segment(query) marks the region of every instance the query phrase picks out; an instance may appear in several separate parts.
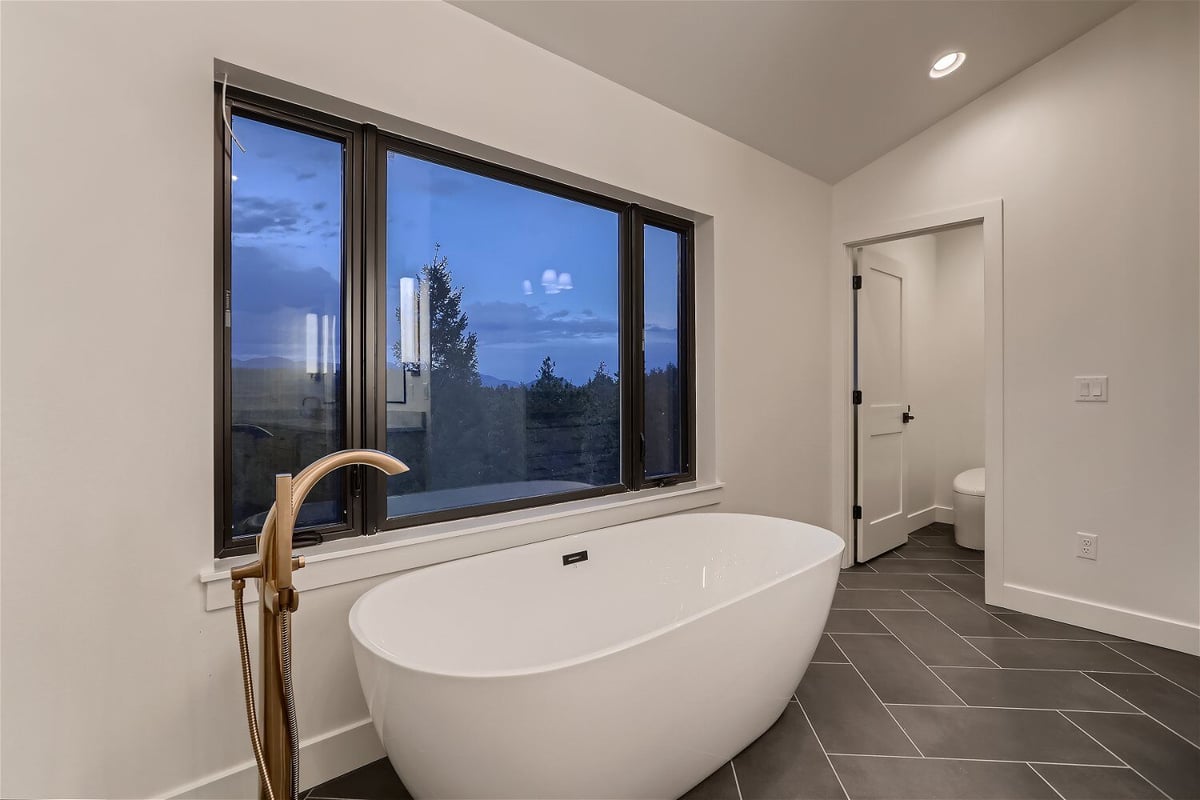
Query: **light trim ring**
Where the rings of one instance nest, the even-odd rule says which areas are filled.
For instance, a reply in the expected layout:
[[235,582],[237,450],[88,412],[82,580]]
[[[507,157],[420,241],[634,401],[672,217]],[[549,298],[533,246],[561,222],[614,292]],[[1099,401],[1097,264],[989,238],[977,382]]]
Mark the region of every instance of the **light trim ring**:
[[929,76],[935,79],[943,77],[957,70],[965,62],[965,53],[960,51],[946,53],[939,57],[933,64],[929,72]]

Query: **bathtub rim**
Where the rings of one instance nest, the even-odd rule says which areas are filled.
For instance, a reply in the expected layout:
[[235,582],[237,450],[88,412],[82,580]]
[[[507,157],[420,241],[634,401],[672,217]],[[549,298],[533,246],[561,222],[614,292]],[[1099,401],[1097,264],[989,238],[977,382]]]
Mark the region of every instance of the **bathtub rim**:
[[[811,523],[766,515],[731,512],[707,512],[700,516],[722,516],[776,520],[795,524],[819,533],[835,547],[821,558],[705,609],[653,629],[645,633],[603,648],[588,651],[582,655],[525,668],[477,671],[469,670],[433,670],[403,662],[368,638],[362,629],[360,608],[370,596],[394,581],[402,580],[406,575],[399,575],[386,580],[366,591],[355,601],[347,617],[354,641],[377,657],[392,665],[418,674],[441,678],[472,679],[497,678],[515,678],[545,674],[566,669],[617,654],[703,618],[817,568],[832,560],[839,559],[845,548],[845,541],[834,532]],[[491,552],[425,568],[430,569],[489,556]],[[578,536],[605,530],[601,528],[568,536]],[[636,525],[643,520],[613,526]]]

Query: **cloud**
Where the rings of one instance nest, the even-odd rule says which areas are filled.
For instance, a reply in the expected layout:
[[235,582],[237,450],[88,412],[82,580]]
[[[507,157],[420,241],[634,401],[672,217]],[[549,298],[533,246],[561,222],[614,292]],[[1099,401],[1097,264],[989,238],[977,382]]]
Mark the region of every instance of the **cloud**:
[[445,197],[461,194],[474,188],[472,184],[488,180],[461,172],[452,168],[436,164],[395,152],[388,152],[388,178],[389,186],[400,188],[404,191],[420,194],[432,194]]
[[237,234],[290,233],[299,232],[303,222],[311,226],[312,220],[300,208],[299,204],[292,200],[267,198],[255,196],[234,196],[232,207],[232,233]]
[[464,310],[468,316],[470,329],[478,334],[481,344],[490,345],[537,343],[576,339],[598,340],[615,338],[619,330],[617,320],[597,317],[577,317],[564,310],[548,314],[538,307],[523,303],[494,301],[468,304]]
[[304,171],[297,174],[296,179],[298,181],[302,181],[309,180],[313,179],[317,177],[318,173],[311,171]]
[[[231,299],[234,313],[262,314],[286,308],[308,313],[340,313],[341,291],[340,283],[328,269],[318,266],[300,267],[287,264],[269,248],[235,246],[232,251],[232,290]],[[338,265],[334,264],[329,267],[335,270]]]
[[428,183],[428,188],[431,193],[442,196],[451,196],[459,194],[469,189],[469,185],[463,180],[448,175],[432,176]]

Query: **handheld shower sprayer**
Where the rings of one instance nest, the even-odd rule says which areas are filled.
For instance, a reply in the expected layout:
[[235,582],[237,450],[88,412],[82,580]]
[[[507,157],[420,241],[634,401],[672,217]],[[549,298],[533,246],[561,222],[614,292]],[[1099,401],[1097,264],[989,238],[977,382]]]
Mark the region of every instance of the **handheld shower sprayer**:
[[[296,475],[284,474],[276,475],[276,500],[268,513],[257,542],[258,560],[230,570],[249,731],[260,783],[259,800],[295,800],[299,787],[299,745],[291,669],[291,614],[298,609],[299,595],[293,584],[293,571],[304,567],[304,558],[292,556],[292,538],[298,511],[312,488],[326,475],[341,467],[355,465],[372,466],[391,476],[404,472],[409,468],[395,457],[377,450],[356,449],[336,452],[321,458]],[[255,709],[253,682],[243,608],[243,595],[246,579],[257,579],[259,587],[261,666],[261,720]]]

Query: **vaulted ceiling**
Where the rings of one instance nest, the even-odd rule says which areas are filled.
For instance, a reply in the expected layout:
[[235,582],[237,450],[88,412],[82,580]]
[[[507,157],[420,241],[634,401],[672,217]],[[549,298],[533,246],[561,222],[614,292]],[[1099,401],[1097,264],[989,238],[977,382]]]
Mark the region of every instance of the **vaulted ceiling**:
[[[457,6],[508,31],[830,183],[842,179],[1128,6],[1121,0],[452,0]],[[927,75],[933,60],[949,51],[964,51],[968,58],[956,73],[934,81]]]

